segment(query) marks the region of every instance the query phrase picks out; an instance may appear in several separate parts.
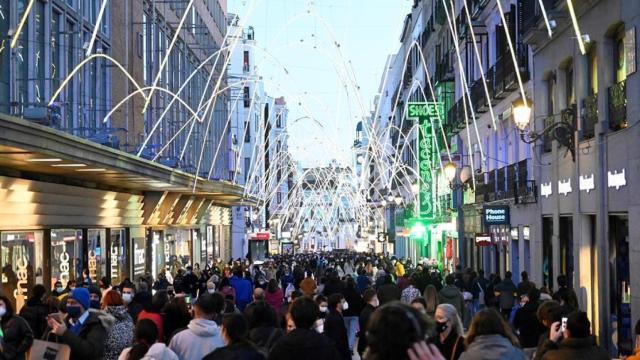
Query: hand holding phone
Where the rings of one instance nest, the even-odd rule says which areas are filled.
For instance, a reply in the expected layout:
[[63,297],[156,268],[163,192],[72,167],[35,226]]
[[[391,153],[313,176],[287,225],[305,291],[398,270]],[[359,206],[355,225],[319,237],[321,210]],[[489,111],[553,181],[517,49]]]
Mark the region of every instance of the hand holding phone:
[[560,332],[564,333],[565,329],[566,331],[567,321],[567,317],[563,317],[561,321]]

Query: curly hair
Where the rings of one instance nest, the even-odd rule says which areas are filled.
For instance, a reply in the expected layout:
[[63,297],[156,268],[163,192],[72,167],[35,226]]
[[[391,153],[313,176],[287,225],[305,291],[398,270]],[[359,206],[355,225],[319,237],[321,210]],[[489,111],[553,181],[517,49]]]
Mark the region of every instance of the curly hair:
[[434,327],[433,322],[411,306],[397,301],[393,301],[377,309],[371,316],[366,334],[368,346],[364,359],[369,360],[397,359],[401,360],[408,359],[407,349],[414,343],[425,339],[432,331]]

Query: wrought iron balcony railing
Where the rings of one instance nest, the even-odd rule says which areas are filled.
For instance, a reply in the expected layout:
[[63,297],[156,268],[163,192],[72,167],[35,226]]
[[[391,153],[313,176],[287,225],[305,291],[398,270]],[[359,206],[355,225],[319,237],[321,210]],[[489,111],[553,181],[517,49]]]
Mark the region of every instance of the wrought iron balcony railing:
[[626,107],[627,103],[626,94],[626,81],[624,80],[608,88],[609,104],[609,128],[614,131],[626,128],[628,126],[627,117],[627,111]]
[[595,126],[598,121],[598,94],[593,94],[583,99],[583,110],[584,108],[582,119],[582,139],[585,140],[593,138],[595,135]]

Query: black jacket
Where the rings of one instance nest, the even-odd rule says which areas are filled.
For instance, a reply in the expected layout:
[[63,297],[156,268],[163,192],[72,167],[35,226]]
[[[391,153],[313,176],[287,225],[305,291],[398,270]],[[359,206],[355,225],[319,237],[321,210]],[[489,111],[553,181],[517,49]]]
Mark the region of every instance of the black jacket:
[[265,356],[258,351],[254,346],[248,343],[239,343],[222,347],[215,350],[204,357],[203,360],[264,360]]
[[4,332],[3,346],[3,350],[0,354],[0,359],[25,359],[25,354],[30,348],[33,342],[34,337],[33,333],[26,320],[19,316],[14,315],[6,321],[2,321],[2,328]]
[[593,337],[590,336],[586,338],[582,338],[564,339],[558,344],[548,340],[543,343],[543,348],[538,350],[543,353],[542,360],[597,360],[602,360],[611,359],[607,351],[597,346]]
[[534,302],[536,303],[529,302],[519,309],[517,311],[514,318],[514,328],[518,330],[520,344],[522,348],[533,348],[538,346],[540,336],[547,330],[544,326],[538,319],[536,314],[540,303]]
[[381,306],[391,301],[396,300],[400,300],[401,296],[401,292],[398,286],[394,284],[384,284],[379,287],[377,291],[377,295],[379,302]]
[[325,319],[324,330],[324,334],[333,340],[336,348],[344,360],[351,360],[351,353],[349,349],[347,331],[342,314],[331,308]]
[[20,310],[20,316],[25,320],[26,320],[33,333],[34,338],[41,339],[47,329],[47,316],[49,313],[49,307],[38,299],[30,299],[24,307]]
[[83,325],[79,335],[76,335],[68,329],[72,326],[67,322],[67,329],[61,338],[61,342],[70,346],[71,350],[71,355],[70,360],[93,359],[101,359],[103,355],[107,331],[96,313],[90,312],[88,317]]
[[260,350],[264,350],[265,352],[269,352],[281,337],[285,335],[282,329],[275,327],[262,326],[250,330],[249,335],[249,340]]
[[316,332],[315,330],[298,328],[283,336],[274,346],[268,356],[268,360],[297,360],[301,359],[308,360],[332,360],[339,359],[340,356],[331,340],[327,337]]
[[358,294],[356,290],[345,287],[343,294],[345,299],[348,303],[348,309],[343,312],[343,317],[354,316],[359,316],[364,304],[362,297]]
[[366,337],[366,332],[369,319],[375,310],[375,307],[369,304],[366,304],[360,314],[359,319],[359,330],[360,328],[359,334],[357,351],[361,356],[364,352],[368,344]]
[[445,342],[440,342],[439,335],[434,336],[434,343],[443,356],[447,360],[457,360],[465,349],[464,338],[458,335],[456,331],[452,330],[444,341]]

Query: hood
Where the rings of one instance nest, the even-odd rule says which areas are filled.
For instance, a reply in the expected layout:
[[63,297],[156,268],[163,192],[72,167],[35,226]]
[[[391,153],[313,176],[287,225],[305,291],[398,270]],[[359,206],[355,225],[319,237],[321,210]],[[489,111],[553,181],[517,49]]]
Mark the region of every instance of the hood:
[[116,318],[110,314],[105,311],[101,310],[93,309],[89,309],[90,316],[91,315],[92,315],[96,316],[101,323],[107,332],[108,331],[112,328],[116,321]]
[[475,338],[466,350],[473,355],[474,352],[486,354],[492,354],[492,357],[497,359],[518,358],[515,354],[519,352],[519,349],[515,348],[508,339],[500,335],[482,335]]
[[220,329],[215,321],[202,319],[194,319],[189,322],[188,327],[194,334],[200,337],[211,337],[220,335]]
[[130,316],[127,311],[126,307],[122,305],[118,306],[108,306],[106,310],[109,314],[113,316],[117,321],[124,321],[131,317]]
[[177,357],[169,355],[173,352],[163,343],[156,343],[151,346],[145,355],[141,360],[163,360],[177,358]]
[[460,296],[460,291],[457,287],[453,286],[445,286],[445,287],[441,289],[440,294],[442,297],[448,298],[452,298]]

